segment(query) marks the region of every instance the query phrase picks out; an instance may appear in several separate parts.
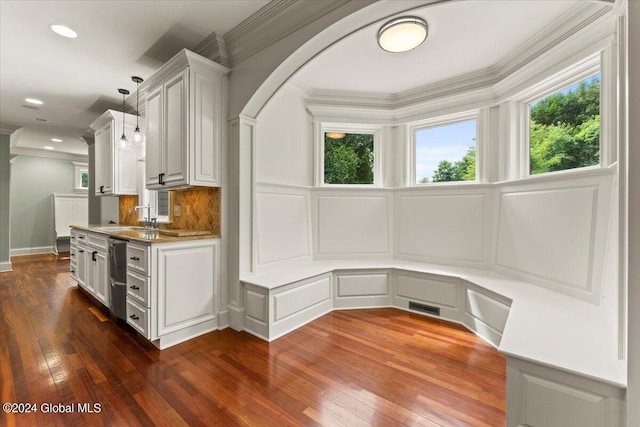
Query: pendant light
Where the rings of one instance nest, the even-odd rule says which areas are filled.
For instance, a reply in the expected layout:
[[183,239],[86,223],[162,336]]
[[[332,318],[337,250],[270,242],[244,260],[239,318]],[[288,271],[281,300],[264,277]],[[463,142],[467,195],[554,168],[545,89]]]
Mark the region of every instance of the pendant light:
[[140,131],[139,124],[139,90],[138,88],[139,84],[143,82],[142,78],[135,76],[130,77],[136,84],[136,127],[134,131],[131,135],[130,140],[138,146],[143,145],[146,139],[144,133]]
[[129,95],[131,93],[125,89],[118,89],[118,92],[122,94],[123,102],[123,107],[122,111],[123,115],[122,128],[122,134],[120,138],[117,143],[117,149],[123,151],[129,151],[131,148],[131,144],[129,140],[125,134],[125,95]]

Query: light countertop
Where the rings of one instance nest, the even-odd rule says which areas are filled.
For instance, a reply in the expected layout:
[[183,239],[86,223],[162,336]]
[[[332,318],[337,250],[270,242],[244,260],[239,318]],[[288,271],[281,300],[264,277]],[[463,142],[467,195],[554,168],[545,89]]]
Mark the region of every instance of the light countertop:
[[181,232],[190,235],[183,235],[177,236],[171,234],[175,234],[175,230],[166,230],[169,234],[163,233],[163,230],[147,230],[142,227],[132,226],[104,225],[80,225],[72,224],[70,228],[100,233],[128,240],[154,244],[206,239],[221,238],[218,234],[211,233],[201,234],[206,232],[181,230]]

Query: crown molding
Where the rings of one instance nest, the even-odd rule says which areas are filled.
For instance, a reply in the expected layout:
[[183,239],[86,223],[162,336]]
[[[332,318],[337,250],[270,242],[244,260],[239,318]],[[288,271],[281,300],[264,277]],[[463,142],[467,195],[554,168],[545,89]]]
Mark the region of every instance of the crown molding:
[[10,135],[21,128],[23,127],[19,125],[14,125],[6,123],[2,123],[4,124],[0,124],[0,134],[6,135]]
[[20,147],[14,147],[16,146],[10,148],[10,154],[16,156],[22,155],[40,157],[80,162],[88,163],[88,155],[82,155],[70,153],[44,150]]
[[501,78],[514,73],[558,46],[598,20],[610,13],[614,9],[612,4],[602,6],[604,2],[581,2],[565,14],[554,21],[547,27],[499,61],[492,67],[496,75]]
[[[573,61],[577,48],[583,56],[590,54],[584,50],[603,49],[603,40],[613,33],[613,25],[608,25],[612,15],[613,5],[602,2],[598,3],[585,2],[578,5],[540,32],[540,35],[523,44],[494,66],[395,94],[308,89],[297,83],[299,89],[311,95],[307,97],[309,110],[316,120],[346,120],[350,119],[373,120],[382,120],[389,124],[393,124],[429,114],[436,110],[443,112],[450,109],[459,108],[471,109],[489,106],[499,101],[499,96],[504,97],[505,93],[517,90],[515,84],[524,78],[523,70],[529,70],[531,64],[551,55],[564,56]],[[536,67],[535,73],[541,73],[545,71]],[[592,34],[586,34],[587,29],[593,30]]]
[[273,0],[248,18],[223,35],[230,67],[274,44],[300,29],[341,7],[348,4],[348,0],[332,0],[316,1],[294,0]]
[[[123,113],[121,111],[111,110],[107,110],[101,115],[97,118],[89,125],[90,129],[86,130],[90,133],[93,134],[99,129],[113,121],[120,123],[122,122]],[[124,113],[125,120],[128,121],[135,122],[137,116],[128,113]],[[82,141],[86,143],[86,140]]]

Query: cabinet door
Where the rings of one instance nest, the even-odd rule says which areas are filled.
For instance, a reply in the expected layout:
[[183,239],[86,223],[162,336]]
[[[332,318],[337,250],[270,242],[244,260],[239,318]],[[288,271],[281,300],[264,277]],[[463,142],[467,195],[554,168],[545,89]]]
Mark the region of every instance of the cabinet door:
[[94,148],[95,152],[95,159],[94,182],[95,187],[94,190],[96,195],[100,195],[104,194],[104,189],[105,183],[103,182],[103,178],[105,171],[103,171],[104,165],[103,166],[104,151],[104,147],[109,144],[110,131],[108,127],[104,127],[96,131],[95,136]]
[[[114,158],[113,167],[113,179],[114,185],[113,194],[122,195],[137,195],[137,160],[135,143],[133,143],[133,147],[130,151],[112,150]],[[125,135],[131,135],[135,127],[135,123],[128,123],[128,120],[125,127]],[[117,123],[116,136],[118,140],[122,131],[122,123]]]
[[110,305],[110,292],[108,272],[107,255],[105,252],[99,251],[95,251],[95,261],[92,261],[94,270],[94,281],[95,285],[94,292],[94,296],[107,307]]
[[146,99],[146,110],[145,114],[146,126],[146,141],[145,168],[146,184],[147,188],[154,189],[160,188],[159,179],[159,174],[162,173],[162,153],[163,139],[162,135],[163,123],[162,116],[163,108],[163,88],[162,86],[149,93]]
[[188,124],[187,107],[188,85],[188,70],[165,83],[164,88],[164,144],[165,150],[162,164],[163,164],[164,181],[170,186],[182,185],[187,183],[188,171],[187,167],[189,142],[188,139]]
[[86,246],[82,245],[78,245],[76,253],[77,267],[76,275],[76,279],[81,287],[86,287],[86,256],[87,250]]
[[216,315],[216,277],[218,273],[218,245],[210,243],[195,243],[189,246],[169,247],[161,244],[157,250],[157,287],[158,293],[157,308],[157,334],[160,336],[213,319]]
[[95,290],[97,277],[97,269],[94,253],[98,252],[87,247],[85,250],[85,279],[84,284],[85,289],[95,296]]

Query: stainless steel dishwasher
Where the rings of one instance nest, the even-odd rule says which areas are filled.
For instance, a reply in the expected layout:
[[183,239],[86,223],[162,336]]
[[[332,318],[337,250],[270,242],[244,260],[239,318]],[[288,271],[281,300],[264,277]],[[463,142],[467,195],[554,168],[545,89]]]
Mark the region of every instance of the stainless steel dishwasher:
[[127,241],[114,238],[109,238],[109,271],[110,293],[110,309],[118,318],[126,320],[126,295],[127,291],[126,284],[127,262]]

